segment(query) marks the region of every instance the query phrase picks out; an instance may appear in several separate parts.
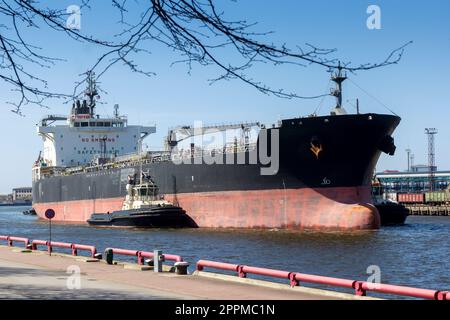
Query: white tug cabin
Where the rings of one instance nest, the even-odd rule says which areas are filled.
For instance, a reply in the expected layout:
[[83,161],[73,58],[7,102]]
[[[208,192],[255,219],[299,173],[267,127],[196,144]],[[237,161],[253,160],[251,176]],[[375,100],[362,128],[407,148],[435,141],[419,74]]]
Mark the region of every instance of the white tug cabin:
[[127,194],[121,210],[139,209],[152,208],[156,206],[162,207],[167,206],[172,206],[173,204],[161,198],[158,194],[158,189],[154,182],[150,180],[151,181],[142,182],[136,185],[128,183],[126,186]]

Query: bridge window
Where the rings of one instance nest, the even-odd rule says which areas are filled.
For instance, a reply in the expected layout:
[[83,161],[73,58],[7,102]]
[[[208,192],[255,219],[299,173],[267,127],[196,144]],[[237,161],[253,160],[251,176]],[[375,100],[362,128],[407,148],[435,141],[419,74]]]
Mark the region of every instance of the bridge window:
[[99,127],[103,127],[104,125],[104,123],[102,122],[97,122],[97,126]]
[[78,122],[74,122],[74,127],[80,127],[80,123]]
[[106,127],[111,127],[111,122],[105,122],[104,125]]
[[88,122],[81,122],[81,127],[87,127],[88,126]]
[[95,127],[96,126],[96,122],[89,122],[89,126],[91,127]]

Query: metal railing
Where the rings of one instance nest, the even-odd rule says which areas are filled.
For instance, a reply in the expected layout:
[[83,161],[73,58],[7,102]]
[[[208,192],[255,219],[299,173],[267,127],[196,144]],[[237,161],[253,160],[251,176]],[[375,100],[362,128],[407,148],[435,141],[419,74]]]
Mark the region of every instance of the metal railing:
[[249,144],[245,145],[240,144],[236,146],[232,145],[222,148],[195,149],[193,153],[188,149],[183,149],[176,153],[172,153],[171,160],[178,160],[195,158],[214,157],[212,156],[223,155],[241,153],[256,150],[258,144],[254,143]]
[[33,240],[31,243],[31,249],[34,250],[38,250],[38,246],[46,246],[49,253],[53,252],[53,248],[61,248],[70,249],[73,256],[77,256],[78,254],[78,250],[89,251],[91,255],[90,254],[91,258],[97,258],[97,251],[95,246],[79,244],[52,241],[38,240]]
[[[115,255],[121,255],[134,256],[137,258],[137,262],[140,266],[144,264],[144,258],[149,258],[153,259],[154,257],[154,253],[152,252],[133,250],[117,248],[109,248],[105,249],[105,257],[108,250],[111,254],[109,262],[113,263],[112,262],[114,254]],[[183,262],[183,258],[182,257],[178,255],[168,254],[162,254],[161,257],[162,261],[166,261]]]
[[2,240],[7,241],[7,245],[9,246],[13,246],[13,243],[16,242],[23,242],[25,248],[29,248],[30,244],[30,242],[28,238],[21,237],[9,236],[0,235],[0,240]]
[[295,272],[290,272],[272,269],[254,267],[243,265],[233,264],[204,260],[198,260],[196,267],[197,271],[201,271],[205,268],[210,268],[236,272],[239,277],[243,278],[247,277],[247,274],[252,274],[289,280],[291,286],[298,286],[302,282],[319,284],[353,289],[355,294],[359,296],[365,296],[368,291],[372,291],[381,293],[421,298],[425,299],[440,300],[450,300],[450,291],[445,291],[433,290],[402,286],[392,285],[345,279],[306,274]]
[[[205,268],[209,268],[235,272],[240,278],[246,278],[247,274],[251,274],[288,280],[291,286],[299,286],[302,282],[318,284],[345,288],[353,290],[355,295],[364,296],[370,291],[374,292],[427,299],[438,300],[450,300],[450,291],[425,289],[405,286],[393,285],[330,277],[278,270],[244,265],[219,262],[206,260],[199,260],[196,265],[196,270],[201,272]],[[0,240],[7,241],[8,246],[13,246],[15,241],[24,243],[25,247],[34,250],[38,250],[38,246],[46,246],[49,253],[53,252],[53,248],[59,248],[70,249],[72,255],[77,256],[79,250],[89,251],[92,258],[101,259],[101,255],[97,253],[96,246],[62,242],[39,240],[34,240],[30,242],[28,238],[11,236],[0,235]],[[138,264],[143,266],[145,258],[155,259],[156,252],[159,265],[163,261],[173,261],[176,268],[187,268],[188,265],[181,256],[172,254],[163,254],[159,250],[152,252],[115,248],[107,248],[105,251],[105,258],[108,264],[112,264],[114,255],[124,255],[136,257]]]

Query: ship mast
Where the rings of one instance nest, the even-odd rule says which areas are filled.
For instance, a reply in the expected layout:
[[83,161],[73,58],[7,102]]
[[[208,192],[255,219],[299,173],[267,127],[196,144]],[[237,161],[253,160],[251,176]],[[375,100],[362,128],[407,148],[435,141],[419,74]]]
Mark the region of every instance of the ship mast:
[[95,98],[98,94],[97,87],[96,88],[95,73],[92,71],[87,71],[87,81],[88,85],[85,94],[88,98],[89,100],[88,102],[90,114],[92,117],[94,114],[95,104],[96,106]]
[[331,79],[336,85],[334,89],[332,90],[331,95],[332,95],[337,98],[336,99],[336,109],[341,109],[342,107],[342,84],[347,78],[345,72],[342,72],[343,68],[339,61],[339,64],[337,68],[337,72],[333,72]]

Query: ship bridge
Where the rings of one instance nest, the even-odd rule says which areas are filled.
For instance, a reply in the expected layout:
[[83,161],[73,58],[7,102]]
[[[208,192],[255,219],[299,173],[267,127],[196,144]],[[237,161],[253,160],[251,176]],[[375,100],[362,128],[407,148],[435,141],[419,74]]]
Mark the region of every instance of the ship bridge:
[[95,158],[110,158],[128,154],[141,152],[142,148],[142,142],[148,135],[156,132],[156,126],[150,126],[128,125],[126,117],[104,118],[99,117],[69,117],[66,124],[56,125],[49,125],[49,119],[55,120],[52,118],[47,118],[37,126],[37,133],[42,137],[44,144],[42,155],[43,162],[48,166],[68,167],[82,165],[90,163]]
[[[37,134],[42,137],[44,144],[42,155],[39,160],[39,164],[49,167],[70,167],[83,165],[91,163],[95,159],[106,159],[133,153],[140,153],[142,149],[142,142],[148,135],[156,132],[156,126],[127,125],[127,117],[119,115],[119,105],[114,105],[114,116],[105,118],[95,114],[95,107],[98,96],[93,73],[88,72],[87,82],[88,86],[85,93],[89,100],[76,100],[73,105],[69,116],[50,115],[41,120],[37,127]],[[58,121],[66,122],[58,125]]]

